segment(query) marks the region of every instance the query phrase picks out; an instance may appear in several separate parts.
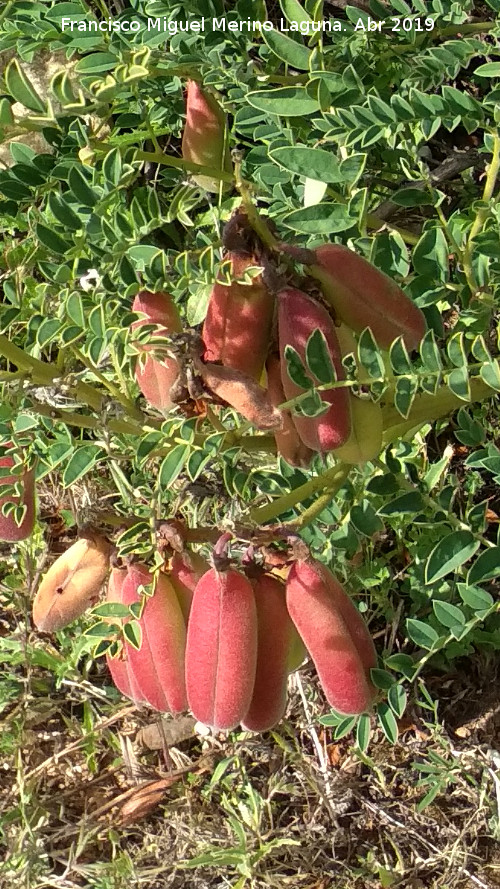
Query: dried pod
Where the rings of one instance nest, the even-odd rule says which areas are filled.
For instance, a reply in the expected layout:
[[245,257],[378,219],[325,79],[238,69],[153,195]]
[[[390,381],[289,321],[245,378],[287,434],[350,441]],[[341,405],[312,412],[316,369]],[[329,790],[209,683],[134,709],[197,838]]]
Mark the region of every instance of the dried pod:
[[281,428],[282,420],[280,412],[273,407],[268,398],[267,392],[250,377],[234,369],[214,364],[205,364],[195,357],[193,364],[196,371],[202,379],[207,389],[211,391],[219,399],[235,409],[256,428],[268,431],[273,431]]
[[[182,139],[182,156],[184,160],[229,173],[233,172],[229,147],[226,143],[226,117],[223,111],[211,94],[203,90],[197,82],[191,80],[187,82],[186,105],[186,119]],[[210,192],[218,192],[222,181],[209,176],[195,174],[192,177],[199,186]],[[230,188],[232,184],[222,182],[222,190]]]
[[341,713],[358,714],[370,709],[376,691],[370,681],[369,670],[376,666],[376,655],[372,639],[361,616],[341,585],[326,567],[316,560],[310,558],[296,561],[291,567],[286,586],[288,611],[311,656],[317,670],[322,687],[329,704]]
[[[142,642],[139,650],[127,643],[126,653],[133,676],[143,699],[157,711],[177,713],[187,709],[184,669],[184,660],[186,636],[186,627],[181,608],[174,589],[167,576],[161,571],[157,576],[153,595],[147,597],[139,622],[142,632]],[[145,565],[133,564],[128,567],[121,589],[121,602],[128,606],[140,601],[140,586],[147,586],[153,582],[153,577]]]
[[186,681],[189,706],[197,720],[216,729],[228,729],[235,728],[248,711],[252,698],[257,662],[257,617],[254,592],[250,583],[240,572],[230,568],[226,571],[208,570],[198,582],[194,593],[188,627],[186,651]]
[[368,326],[381,349],[387,349],[395,339],[402,336],[408,349],[412,350],[416,348],[425,334],[427,327],[425,317],[421,311],[394,281],[366,260],[343,245],[335,244],[325,244],[316,249],[316,263],[311,268],[311,272],[320,282],[324,296],[334,311],[337,318],[345,322],[353,331],[360,332]]
[[[341,362],[341,350],[337,339],[333,322],[326,309],[309,296],[299,290],[285,289],[278,294],[278,304],[279,318],[278,324],[280,353],[283,357],[286,346],[290,345],[296,350],[304,363],[306,346],[309,337],[316,328],[324,334],[332,362],[339,380],[345,379],[344,369]],[[294,424],[303,443],[309,448],[315,451],[326,452],[341,446],[349,438],[351,424],[348,392],[344,387],[321,391],[321,399],[330,404],[331,408],[325,413],[316,417],[299,416],[292,414]],[[306,391],[289,378],[285,361],[282,357],[281,367],[282,381],[287,400],[291,400]]]
[[[9,475],[0,479],[0,495],[1,495],[3,485],[13,485],[20,481],[23,493],[19,496],[0,496],[0,535],[0,540],[11,542],[19,541],[25,539],[32,533],[35,519],[35,468],[22,470],[21,475]],[[25,515],[20,525],[16,523],[13,514],[3,515],[1,511],[2,504],[12,502],[26,507]],[[0,468],[12,468],[15,464],[14,457],[8,454],[0,458]]]
[[286,707],[290,654],[295,636],[295,628],[287,611],[285,589],[285,584],[276,577],[268,574],[262,574],[251,581],[253,586],[257,610],[258,630],[257,663],[254,687],[250,706],[242,721],[244,727],[253,731],[267,731],[280,721],[284,714]]
[[55,561],[43,578],[36,594],[33,604],[33,621],[39,630],[47,632],[56,632],[83,614],[88,608],[97,603],[100,591],[108,573],[111,548],[106,538],[97,535],[91,538],[82,538],[78,540]]
[[[202,336],[205,347],[204,360],[211,362],[217,362],[244,373],[258,381],[260,380],[269,346],[274,306],[274,298],[259,276],[252,279],[252,283],[247,285],[239,283],[236,279],[230,284],[215,283],[210,296]],[[249,267],[260,265],[254,257],[230,253],[227,257],[231,264],[231,274],[234,279],[243,278],[245,272]]]
[[[160,360],[147,353],[154,349],[153,345],[146,344],[141,347],[142,355],[137,361],[135,369],[135,376],[142,393],[149,403],[160,410],[165,411],[172,407],[171,389],[174,385],[179,375],[179,365],[175,358],[165,357]],[[148,291],[140,291],[133,300],[132,311],[144,314],[148,317],[132,323],[132,330],[136,330],[147,324],[157,324],[157,335],[166,336],[173,333],[180,333],[182,329],[181,320],[176,306],[171,297],[166,293],[152,293]]]
[[[308,467],[314,454],[312,450],[303,444],[289,411],[281,411],[282,419],[282,429],[275,432],[276,447],[278,452],[291,466],[300,467]],[[282,384],[281,365],[279,357],[275,355],[270,355],[266,363],[268,397],[273,407],[276,408],[287,400]]]

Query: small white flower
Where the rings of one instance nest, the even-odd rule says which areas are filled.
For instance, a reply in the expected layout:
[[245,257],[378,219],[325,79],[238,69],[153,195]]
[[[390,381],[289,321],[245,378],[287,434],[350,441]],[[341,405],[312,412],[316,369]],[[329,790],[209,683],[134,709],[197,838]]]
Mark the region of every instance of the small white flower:
[[87,273],[80,278],[80,285],[83,290],[87,292],[95,288],[100,285],[101,281],[101,277],[96,269],[89,269]]

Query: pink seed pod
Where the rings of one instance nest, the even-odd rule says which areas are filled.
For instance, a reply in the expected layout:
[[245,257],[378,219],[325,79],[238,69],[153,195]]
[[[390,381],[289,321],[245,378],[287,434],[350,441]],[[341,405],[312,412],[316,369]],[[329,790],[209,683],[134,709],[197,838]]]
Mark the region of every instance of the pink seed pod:
[[[292,417],[289,411],[283,410],[281,414],[282,418],[282,429],[274,433],[278,453],[292,466],[299,467],[308,467],[315,453],[302,442]],[[282,378],[281,362],[278,356],[270,355],[266,363],[268,397],[273,407],[276,408],[287,400],[283,387]]]
[[[261,377],[269,346],[274,306],[274,297],[263,283],[260,275],[247,285],[235,281],[228,285],[216,282],[210,296],[202,336],[205,347],[204,360],[208,362],[218,362],[235,370],[243,372],[258,382]],[[259,264],[254,257],[230,253],[226,258],[231,262],[231,274],[234,279],[243,278],[246,269]]]
[[[21,481],[22,492],[20,497],[0,496],[0,541],[15,542],[26,539],[32,533],[35,519],[35,468],[30,469],[24,469],[21,475],[9,475],[1,479],[0,492],[1,496],[3,485],[13,485],[17,482]],[[1,513],[1,506],[7,502],[13,502],[26,507],[26,512],[20,526],[16,523],[12,513],[6,516]],[[14,457],[8,453],[0,459],[0,468],[10,468],[14,466]]]
[[223,730],[235,728],[242,720],[250,707],[255,678],[257,659],[257,616],[254,592],[250,583],[244,575],[230,567],[227,571],[208,570],[198,582],[194,593],[188,627],[186,651],[186,682],[189,707],[197,720],[216,729]]
[[[182,611],[173,587],[165,574],[160,572],[157,577],[153,595],[147,598],[139,623],[142,631],[142,643],[139,651],[128,643],[126,653],[130,667],[141,697],[157,711],[178,713],[187,709],[184,669],[186,627]],[[153,577],[145,565],[131,564],[121,587],[121,602],[128,606],[140,600],[139,587],[151,584]]]
[[[135,377],[143,395],[151,405],[162,411],[167,411],[173,406],[170,391],[179,374],[179,366],[175,358],[165,357],[160,360],[148,354],[155,346],[146,344],[140,347],[143,354],[137,361],[135,369]],[[181,321],[176,305],[168,293],[152,293],[148,291],[142,291],[134,297],[132,311],[147,315],[146,319],[139,320],[132,323],[132,330],[136,330],[147,324],[157,324],[157,335],[165,336],[183,331]]]
[[[223,172],[232,173],[232,168],[230,150],[225,141],[226,115],[211,94],[203,90],[197,82],[191,80],[187,82],[186,103],[186,119],[182,139],[182,156],[184,160],[212,168]],[[202,188],[210,192],[219,192],[221,180],[209,176],[196,174],[191,177]],[[231,183],[222,183],[222,189],[225,190],[231,187]]]
[[313,660],[325,695],[330,705],[341,713],[352,715],[361,713],[371,708],[375,694],[375,690],[370,680],[369,670],[376,666],[376,654],[373,642],[361,616],[340,584],[326,567],[314,559],[296,561],[291,567],[286,585],[287,605],[289,613]]
[[[107,653],[106,660],[114,684],[119,691],[135,703],[140,703],[144,700],[130,665],[130,660],[128,654],[130,646],[126,642],[124,648],[118,657],[112,657]],[[107,593],[107,602],[123,604],[122,587],[128,572],[124,569],[114,568],[110,574]]]
[[352,330],[359,333],[366,327],[370,328],[375,339],[382,349],[388,349],[393,341],[401,335],[409,351],[416,348],[425,334],[427,327],[425,317],[421,311],[392,279],[363,258],[346,247],[338,244],[324,244],[315,250],[316,264],[310,267],[312,274],[320,281],[324,297],[335,312],[336,317],[347,324]]
[[[317,328],[324,334],[338,381],[346,378],[341,361],[341,350],[337,339],[333,322],[326,309],[310,297],[298,290],[289,288],[281,291],[278,295],[278,307],[279,317],[278,324],[280,353],[282,357],[287,345],[294,347],[304,363],[306,345],[310,334]],[[351,423],[349,399],[347,388],[340,388],[321,391],[321,399],[330,404],[331,408],[325,414],[315,417],[300,416],[292,413],[292,418],[303,444],[314,451],[327,452],[341,446],[349,438]],[[291,400],[306,391],[291,380],[287,372],[285,359],[281,357],[282,384],[288,401]]]
[[267,731],[280,721],[285,712],[287,699],[287,687],[290,655],[295,635],[295,628],[287,611],[285,589],[285,584],[276,577],[264,573],[252,580],[257,609],[258,633],[257,664],[255,682],[250,706],[242,722],[244,727],[253,731]]
[[187,626],[194,591],[199,580],[203,575],[209,569],[209,565],[203,557],[196,552],[185,552],[182,553],[176,552],[173,556],[169,571],[167,575],[176,593]]

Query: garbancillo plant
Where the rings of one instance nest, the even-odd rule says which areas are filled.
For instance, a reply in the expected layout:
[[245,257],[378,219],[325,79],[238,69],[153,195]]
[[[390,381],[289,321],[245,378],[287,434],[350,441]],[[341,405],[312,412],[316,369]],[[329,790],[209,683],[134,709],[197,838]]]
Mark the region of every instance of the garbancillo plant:
[[[0,175],[7,248],[2,273],[2,378],[10,407],[2,416],[2,442],[18,445],[39,478],[58,471],[66,489],[100,468],[116,507],[97,518],[124,556],[136,555],[156,570],[157,522],[171,509],[182,513],[195,546],[215,540],[229,515],[246,544],[267,527],[271,547],[277,519],[300,533],[337,564],[399,517],[433,510],[454,537],[438,555],[450,572],[461,571],[481,546],[463,601],[465,610],[475,601],[468,588],[490,577],[495,554],[477,513],[456,515],[440,486],[440,465],[423,468],[410,435],[462,408],[460,427],[486,464],[497,456],[465,407],[487,402],[500,388],[496,347],[489,333],[497,283],[498,245],[493,204],[500,159],[494,96],[481,88],[490,73],[476,69],[473,92],[449,86],[474,56],[488,56],[488,46],[474,35],[493,30],[494,22],[467,22],[467,11],[443,3],[444,24],[432,16],[432,37],[396,34],[390,49],[403,65],[380,79],[388,58],[385,36],[370,40],[362,59],[343,41],[265,43],[265,36],[241,36],[249,55],[229,77],[215,56],[227,52],[214,33],[214,56],[187,52],[181,41],[166,59],[155,47],[97,34],[96,56],[73,34],[57,32],[62,45],[85,53],[74,65],[79,88],[63,70],[53,80],[51,90],[63,109],[56,115],[14,62],[6,68],[0,122],[8,139],[25,126],[13,113],[9,97],[27,106],[26,126],[51,128],[55,154],[38,157],[23,146],[12,147],[13,166]],[[229,261],[237,281],[227,279],[225,299],[236,293],[246,308],[244,289],[275,294],[294,291],[328,324],[329,343],[319,319],[297,343],[294,325],[278,350],[280,332],[272,328],[267,297],[258,347],[240,368],[196,345],[189,332],[203,323],[210,295],[223,277],[215,266]],[[446,134],[461,125],[466,135],[475,132],[488,163],[479,205],[447,214],[442,180],[430,173],[423,158],[439,126]],[[161,329],[149,330],[132,307],[139,294],[164,295],[182,319],[183,331],[150,316]],[[208,528],[186,504],[185,489],[204,481],[215,461],[224,485],[213,498]],[[31,499],[27,476],[13,484],[9,465],[2,515],[26,533]],[[138,407],[137,385],[151,361],[180,370],[175,380],[157,381]],[[427,634],[411,623],[408,633],[415,645],[443,647],[436,613]],[[425,555],[429,588],[458,602],[459,588],[438,589],[440,576],[432,548]],[[39,47],[56,26],[39,8],[22,14],[44,20],[27,36]],[[331,424],[333,403],[344,403],[342,434],[325,441],[316,431]],[[399,207],[411,206],[418,218],[411,230],[395,223],[384,199]],[[236,201],[231,186],[241,195],[243,209],[221,248],[218,221],[230,219]],[[231,257],[244,254],[259,271],[250,283],[241,281]],[[354,345],[332,348],[343,319],[355,329]],[[111,127],[104,139],[87,128],[85,115],[98,113]],[[230,169],[228,142],[255,146]],[[369,286],[369,305],[360,303],[359,277]],[[311,183],[325,186],[320,196],[310,203]],[[394,324],[393,297],[406,311]],[[258,49],[273,62],[263,75]],[[456,332],[443,331],[441,309]],[[195,131],[204,116],[207,141]],[[474,200],[480,195],[472,178],[467,187]],[[332,230],[341,243],[321,243]],[[267,375],[260,375],[268,346]],[[355,313],[345,314],[352,296]],[[290,397],[276,395],[280,384]],[[15,39],[4,27],[2,38]]]

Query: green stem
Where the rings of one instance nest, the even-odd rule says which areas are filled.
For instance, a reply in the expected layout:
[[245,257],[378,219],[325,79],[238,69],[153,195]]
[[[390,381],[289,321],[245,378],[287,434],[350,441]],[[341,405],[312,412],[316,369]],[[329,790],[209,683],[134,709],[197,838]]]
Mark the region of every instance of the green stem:
[[[30,405],[30,411],[50,418],[57,422],[62,422],[69,426],[73,426],[84,429],[99,429],[103,427],[103,423],[100,418],[55,408],[49,405],[36,402]],[[130,434],[135,435],[140,434],[144,431],[139,424],[128,421],[115,418],[108,418],[106,421],[106,429],[117,434]]]
[[384,447],[418,427],[451,414],[465,404],[475,402],[479,402],[495,396],[496,392],[480,379],[475,378],[470,381],[471,399],[468,403],[451,392],[448,387],[443,385],[435,395],[428,393],[421,393],[415,397],[409,415],[406,420],[401,416],[394,405],[390,404],[383,407]]
[[132,401],[122,394],[122,392],[96,368],[94,364],[76,347],[70,347],[77,359],[94,374],[94,375],[119,403],[126,409],[127,413],[130,417],[139,421],[143,419],[142,412],[134,405]]
[[[203,175],[229,183],[234,183],[234,177],[232,173],[226,172],[216,168],[205,166],[188,161],[166,154],[161,151],[150,152],[137,149],[135,155],[135,160],[145,160],[175,168],[187,172]],[[115,148],[112,144],[100,142],[91,145],[94,154],[98,155],[102,153],[106,154]]]
[[50,385],[58,373],[52,366],[41,361],[28,354],[14,344],[4,335],[0,333],[0,354],[10,362],[16,365],[19,369],[28,373],[33,381],[41,385]]
[[[273,519],[296,506],[297,504],[319,492],[323,492],[329,496],[327,502],[330,502],[334,495],[344,482],[350,469],[346,469],[345,464],[338,464],[318,476],[310,479],[300,486],[262,507],[257,507],[249,510],[249,518],[251,522],[261,525]],[[291,524],[303,525],[302,516]],[[307,509],[306,512],[309,516],[308,521],[312,521],[313,517]]]
[[414,246],[418,243],[420,236],[413,233],[408,230],[392,224],[384,220],[379,219],[375,214],[368,213],[366,217],[367,226],[372,229],[379,230],[385,228],[388,230],[400,235],[404,242]]
[[[491,210],[490,206],[481,206],[477,211],[463,253],[462,260],[465,274],[471,293],[476,294],[478,287],[472,266],[473,246],[473,242],[476,237],[482,230]],[[487,175],[482,198],[484,204],[489,204],[493,197],[496,183],[500,170],[500,135],[494,134],[493,154],[492,159],[488,167]]]
[[309,507],[297,518],[288,523],[288,527],[293,527],[298,530],[312,523],[331,502],[337,492],[342,486],[353,467],[338,462],[335,467],[337,474],[325,490],[310,507]]
[[278,242],[265,221],[259,214],[253,202],[249,189],[241,177],[241,161],[236,161],[235,165],[236,187],[241,196],[243,205],[246,212],[249,223],[264,245],[270,250],[278,250]]

